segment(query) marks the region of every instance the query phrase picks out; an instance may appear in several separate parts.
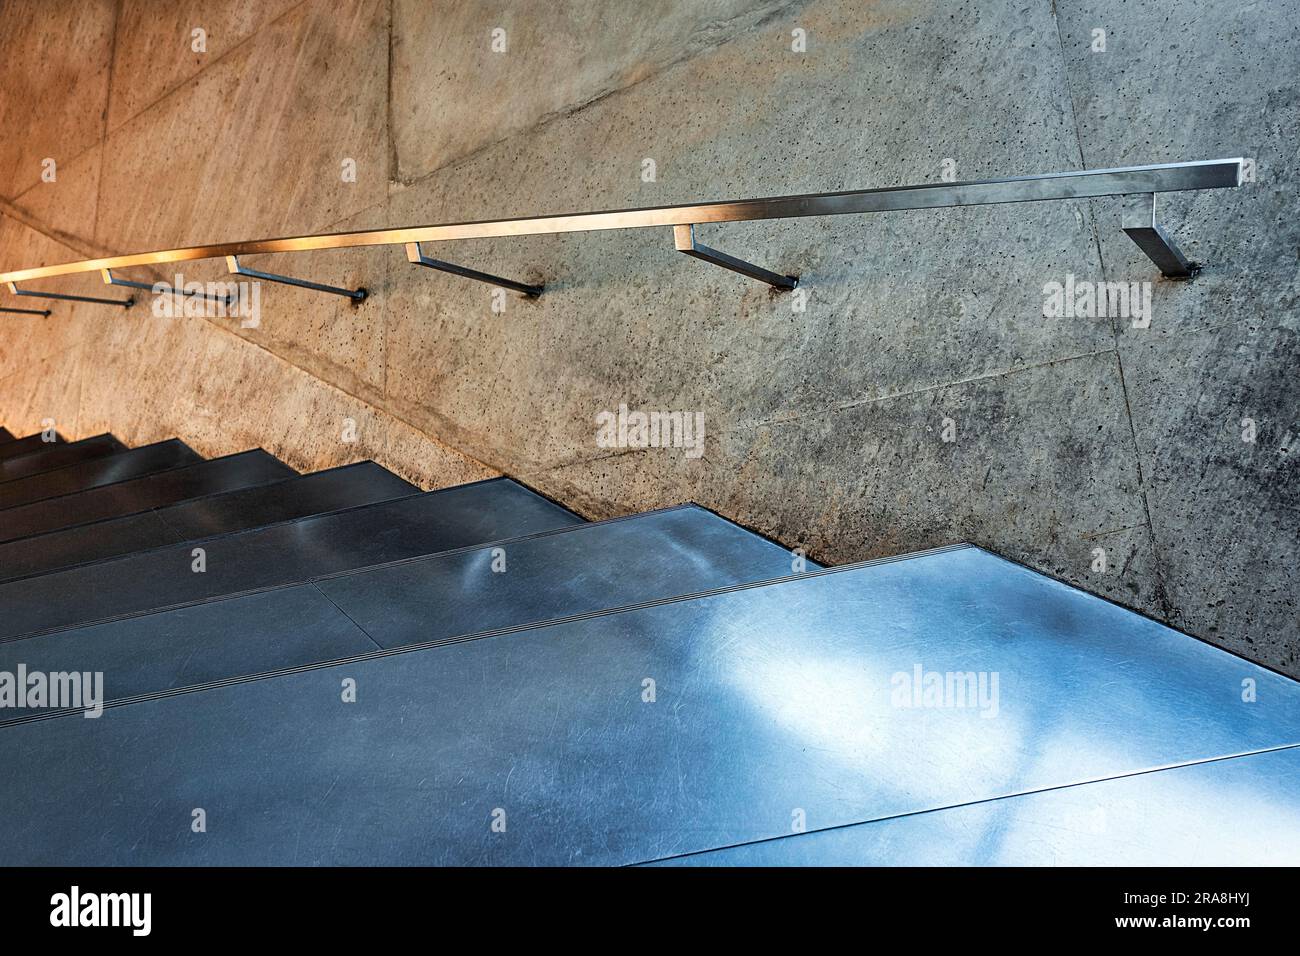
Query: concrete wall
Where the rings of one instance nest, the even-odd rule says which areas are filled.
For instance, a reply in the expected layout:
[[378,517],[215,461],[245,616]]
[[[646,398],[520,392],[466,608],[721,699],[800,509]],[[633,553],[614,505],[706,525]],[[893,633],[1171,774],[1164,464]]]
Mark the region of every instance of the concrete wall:
[[[399,249],[320,253],[273,260],[286,271],[372,290],[359,308],[291,288],[264,288],[262,326],[76,307],[42,320],[6,319],[0,347],[0,407],[10,428],[28,432],[49,416],[75,436],[110,429],[134,443],[177,434],[213,455],[260,443],[303,468],[372,456],[429,487],[505,471],[597,518],[694,499],[824,561],[843,562],[970,540],[1291,674],[1300,675],[1295,566],[1300,535],[1297,362],[1300,2],[1033,0],[1003,3],[834,0],[435,2],[424,0],[2,2],[0,6],[0,267],[265,235],[938,181],[949,159],[959,179],[1243,155],[1255,160],[1255,181],[1238,190],[1171,196],[1161,207],[1179,244],[1208,267],[1193,283],[1165,282],[1119,229],[1119,202],[1102,200],[702,228],[700,240],[800,277],[807,304],[675,253],[667,230],[465,242],[438,255],[548,285],[545,296],[494,312],[490,288],[409,266]],[[620,406],[705,413],[706,453],[598,447],[595,415]],[[1094,281],[1153,281],[1150,328],[1117,317],[1044,319],[1045,282]],[[345,418],[359,422],[357,444],[338,441]],[[57,158],[57,182],[41,182],[42,158]],[[191,51],[192,29],[207,30],[207,52]],[[216,278],[220,270],[195,263],[186,278]],[[493,29],[505,30],[506,52],[492,51]],[[104,289],[92,276],[66,287]]]

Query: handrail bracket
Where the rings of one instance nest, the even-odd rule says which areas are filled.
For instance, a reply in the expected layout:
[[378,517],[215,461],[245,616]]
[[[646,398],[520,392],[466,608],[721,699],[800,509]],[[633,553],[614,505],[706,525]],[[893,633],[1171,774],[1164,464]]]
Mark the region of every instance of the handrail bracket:
[[527,298],[535,298],[541,295],[544,290],[544,285],[533,285],[512,280],[445,261],[431,258],[424,255],[419,242],[409,242],[404,245],[408,261],[414,264],[445,272],[473,280],[512,290]]
[[696,241],[694,234],[694,225],[674,225],[674,241],[676,250],[685,254],[760,281],[782,290],[792,290],[796,288],[799,280],[798,276],[782,275],[719,251]]
[[1124,199],[1121,228],[1156,265],[1165,277],[1178,280],[1192,279],[1201,269],[1201,264],[1188,261],[1171,239],[1160,226],[1156,217],[1156,197],[1154,193],[1128,195]]
[[341,296],[349,298],[356,304],[367,298],[368,292],[364,287],[353,290],[261,271],[249,268],[239,263],[237,255],[225,256],[228,271],[232,274],[254,278]]

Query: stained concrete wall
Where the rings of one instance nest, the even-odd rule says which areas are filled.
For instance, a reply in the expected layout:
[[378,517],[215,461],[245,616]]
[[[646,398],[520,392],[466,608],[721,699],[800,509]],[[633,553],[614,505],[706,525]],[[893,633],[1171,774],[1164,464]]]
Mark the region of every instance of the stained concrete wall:
[[[597,518],[694,499],[824,561],[843,562],[969,540],[1292,674],[1300,675],[1295,567],[1300,530],[1297,299],[1300,2],[1033,0],[1018,2],[451,2],[364,0],[0,3],[1,267],[257,236],[937,181],[952,166],[959,179],[1240,155],[1253,159],[1255,179],[1239,190],[1171,196],[1160,207],[1181,246],[1208,267],[1193,283],[1164,282],[1121,231],[1115,199],[708,227],[701,240],[801,277],[806,304],[677,254],[665,229],[459,243],[439,255],[548,285],[545,296],[494,312],[491,289],[408,265],[399,249],[327,252],[275,260],[276,268],[373,292],[360,307],[287,288],[264,289],[262,326],[75,307],[38,321],[7,319],[0,342],[0,410],[19,432],[52,416],[72,435],[111,429],[131,442],[177,434],[211,455],[261,443],[302,468],[372,456],[429,487],[505,471]],[[706,453],[599,447],[594,416],[620,406],[704,413]],[[1043,318],[1044,284],[1077,280],[1153,282],[1150,328],[1121,317]],[[40,181],[44,157],[57,158],[57,182]],[[357,444],[338,440],[347,418],[359,423]],[[217,278],[212,265],[194,264],[186,278]],[[193,29],[206,30],[207,52],[191,50]],[[91,276],[66,287],[103,289]]]

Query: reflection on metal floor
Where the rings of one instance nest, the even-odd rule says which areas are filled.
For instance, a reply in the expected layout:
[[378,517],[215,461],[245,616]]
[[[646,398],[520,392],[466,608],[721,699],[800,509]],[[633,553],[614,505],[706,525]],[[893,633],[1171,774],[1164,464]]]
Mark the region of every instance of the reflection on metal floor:
[[[670,860],[728,864],[782,843],[790,862],[1046,862],[1084,852],[1042,837],[1069,808],[1099,806],[1111,830],[1093,834],[1086,862],[1122,862],[1141,856],[1127,836],[1174,798],[1180,825],[1150,831],[1148,858],[1185,853],[1188,829],[1206,846],[1240,828],[1221,812],[1234,799],[1276,832],[1254,862],[1294,862],[1300,814],[1292,755],[1261,752],[1300,744],[1300,684],[972,546],[758,581],[790,557],[696,508],[564,529],[577,519],[477,540],[482,546],[336,577],[317,570],[308,584],[6,644],[3,668],[16,667],[25,644],[47,668],[103,670],[103,699],[120,700],[96,718],[42,711],[0,727],[0,760],[16,771],[0,777],[0,842],[12,864],[628,864]],[[402,531],[402,501],[344,513],[365,518],[336,529],[329,545],[353,555],[346,533],[378,539]],[[324,539],[307,534],[241,558],[307,568]],[[103,612],[103,590],[131,586],[128,574],[70,584],[86,619]],[[721,577],[746,582],[717,588],[720,541],[736,561]],[[164,600],[193,593],[169,576],[156,585]],[[495,506],[462,499],[458,526],[471,510]],[[203,809],[206,832],[192,831],[195,809]],[[61,573],[19,581],[28,589]],[[469,486],[524,489],[505,481]],[[380,649],[416,638],[417,648]]]

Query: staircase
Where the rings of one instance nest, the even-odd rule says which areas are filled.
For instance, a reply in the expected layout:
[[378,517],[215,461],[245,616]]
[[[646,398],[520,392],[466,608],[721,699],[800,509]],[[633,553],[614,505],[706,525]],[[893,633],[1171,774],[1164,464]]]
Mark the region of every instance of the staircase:
[[[261,449],[206,461],[178,440],[129,449],[109,434],[72,441],[0,432],[0,681],[0,762],[0,865],[561,864],[1300,864],[1300,683],[970,545],[823,569],[695,504],[592,523],[506,477],[425,493],[370,461],[301,476]],[[55,707],[53,685],[85,674],[78,706]],[[46,697],[32,696],[31,674],[46,680]]]

